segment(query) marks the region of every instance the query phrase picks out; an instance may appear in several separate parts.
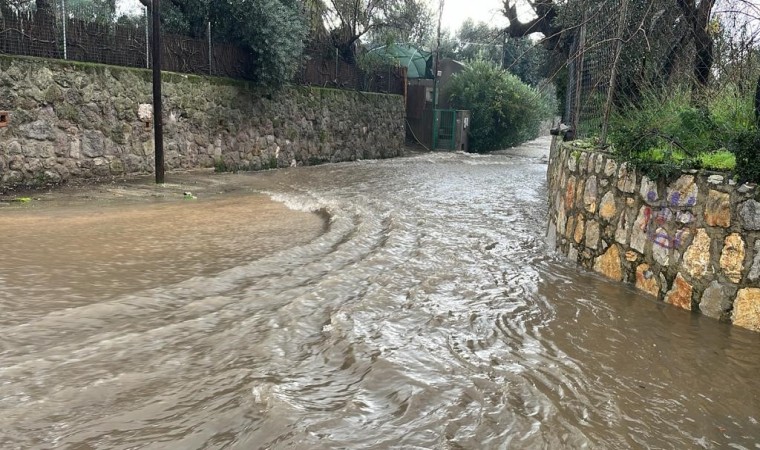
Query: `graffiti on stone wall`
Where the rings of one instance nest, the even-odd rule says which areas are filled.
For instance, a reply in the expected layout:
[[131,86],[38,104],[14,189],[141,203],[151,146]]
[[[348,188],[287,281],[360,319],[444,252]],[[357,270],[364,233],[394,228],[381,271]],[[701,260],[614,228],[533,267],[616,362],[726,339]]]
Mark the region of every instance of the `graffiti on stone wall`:
[[650,241],[662,248],[669,249],[679,248],[688,232],[685,230],[679,230],[673,238],[664,229],[665,225],[673,221],[674,213],[668,208],[657,211],[653,211],[651,207],[644,207],[643,212],[644,216],[644,220],[641,225],[641,229]]

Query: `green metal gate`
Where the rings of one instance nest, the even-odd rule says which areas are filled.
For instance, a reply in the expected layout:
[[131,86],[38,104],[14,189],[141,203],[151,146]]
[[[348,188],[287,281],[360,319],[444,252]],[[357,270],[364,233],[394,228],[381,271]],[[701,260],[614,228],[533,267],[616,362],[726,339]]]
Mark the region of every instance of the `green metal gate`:
[[433,149],[450,150],[456,150],[456,110],[441,110],[437,109],[434,110],[433,133]]

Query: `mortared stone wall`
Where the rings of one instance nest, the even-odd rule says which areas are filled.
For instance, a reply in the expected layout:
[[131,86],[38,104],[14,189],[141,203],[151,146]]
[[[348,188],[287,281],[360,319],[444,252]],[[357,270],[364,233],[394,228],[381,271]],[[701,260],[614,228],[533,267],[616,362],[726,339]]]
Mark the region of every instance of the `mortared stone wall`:
[[548,174],[550,210],[548,234],[560,252],[582,265],[611,279],[633,284],[642,291],[667,303],[756,331],[760,331],[760,201],[760,190],[753,184],[738,184],[727,174],[695,170],[685,171],[675,178],[653,180],[638,172],[628,163],[615,160],[611,155],[555,139],[552,145]]

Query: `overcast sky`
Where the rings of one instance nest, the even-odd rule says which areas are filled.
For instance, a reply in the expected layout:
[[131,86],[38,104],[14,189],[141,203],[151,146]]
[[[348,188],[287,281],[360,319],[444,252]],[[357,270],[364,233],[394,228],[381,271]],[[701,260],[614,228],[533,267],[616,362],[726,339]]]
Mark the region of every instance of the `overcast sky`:
[[[445,0],[442,24],[443,28],[449,28],[452,32],[456,31],[467,18],[471,18],[476,22],[482,21],[493,26],[505,27],[507,22],[501,11],[503,4],[502,0]],[[438,0],[429,0],[431,7],[437,15],[438,7]]]

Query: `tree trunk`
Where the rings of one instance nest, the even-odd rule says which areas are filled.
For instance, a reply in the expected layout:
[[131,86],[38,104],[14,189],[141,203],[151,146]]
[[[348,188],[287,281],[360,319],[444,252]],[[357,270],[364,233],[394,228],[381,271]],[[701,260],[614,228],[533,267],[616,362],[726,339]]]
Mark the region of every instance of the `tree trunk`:
[[36,0],[35,3],[36,9],[38,12],[45,11],[52,11],[53,7],[53,4],[51,0]]
[[694,88],[703,88],[707,86],[709,82],[710,72],[714,61],[713,46],[713,40],[706,29],[695,29],[695,48],[696,52],[694,62],[694,75],[696,84]]
[[760,77],[759,75],[757,82],[756,88],[754,105],[755,117],[756,124],[759,129],[760,127]]

